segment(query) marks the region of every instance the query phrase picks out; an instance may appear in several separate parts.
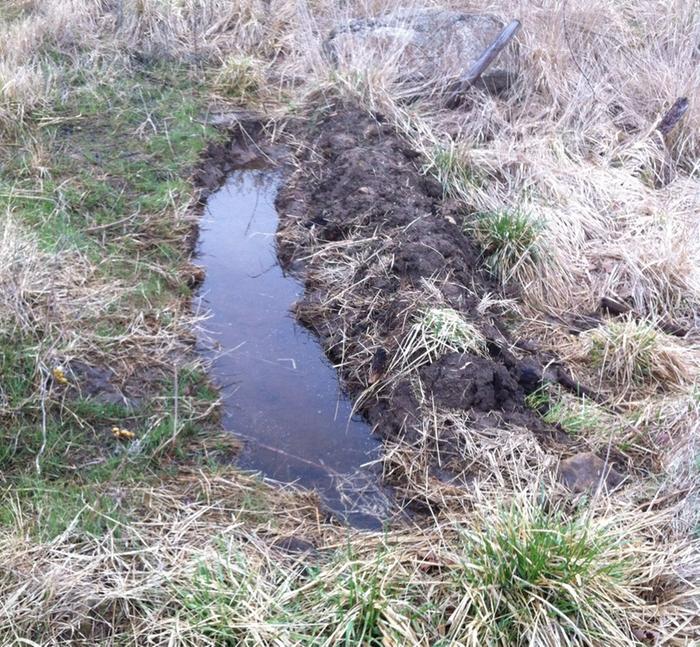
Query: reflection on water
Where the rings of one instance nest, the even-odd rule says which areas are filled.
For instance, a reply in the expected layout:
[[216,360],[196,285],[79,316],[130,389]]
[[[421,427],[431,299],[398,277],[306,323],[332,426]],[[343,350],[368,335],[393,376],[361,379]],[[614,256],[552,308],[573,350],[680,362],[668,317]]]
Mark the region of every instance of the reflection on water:
[[270,478],[318,489],[328,506],[358,526],[377,526],[386,509],[386,499],[377,485],[377,475],[362,466],[376,457],[377,442],[366,423],[351,415],[352,405],[339,391],[336,371],[327,361],[314,337],[296,323],[289,307],[302,294],[302,285],[284,274],[277,262],[274,238],[278,219],[273,203],[279,179],[272,171],[247,170],[234,173],[224,187],[211,196],[200,227],[199,259],[206,269],[206,277],[200,295],[204,308],[212,313],[205,326],[217,349],[204,350],[213,358],[213,375],[223,391],[225,428],[242,436],[247,442],[239,462],[243,468],[258,470]]

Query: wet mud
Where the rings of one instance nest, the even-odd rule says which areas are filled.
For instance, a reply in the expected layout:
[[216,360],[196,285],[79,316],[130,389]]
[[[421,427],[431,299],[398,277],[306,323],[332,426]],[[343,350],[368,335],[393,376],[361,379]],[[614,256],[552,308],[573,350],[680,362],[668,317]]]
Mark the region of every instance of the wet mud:
[[[269,146],[259,120],[236,117],[221,125],[230,135],[226,142],[212,144],[196,177],[203,203],[237,170],[275,163],[281,178],[274,204],[278,220],[274,251],[282,272],[298,281],[295,302],[288,305],[292,317],[308,331],[334,369],[354,416],[361,416],[365,432],[393,444],[421,445],[431,418],[429,408],[456,414],[474,428],[510,434],[509,427],[529,429],[547,452],[564,456],[587,450],[586,444],[543,422],[545,410],[533,411],[526,403],[527,396],[550,382],[574,393],[596,399],[596,394],[574,380],[558,359],[526,339],[513,338],[509,330],[516,316],[506,311],[480,311],[482,296],[501,293],[499,284],[486,269],[479,247],[460,225],[470,214],[461,213],[453,201],[444,198],[442,186],[421,167],[422,158],[381,116],[352,107],[340,106],[313,120],[287,125],[285,147]],[[486,339],[486,353],[452,352],[427,362],[410,375],[395,372],[401,346],[421,310],[435,306],[454,309]],[[433,449],[435,459],[429,470],[451,481],[451,474],[469,474],[469,466],[461,465],[460,437],[446,425]],[[311,447],[302,426],[286,438],[294,445]],[[383,475],[401,491],[401,477],[391,470]],[[285,480],[292,465],[277,464],[275,475]],[[344,451],[340,442],[324,459]],[[303,481],[310,473],[301,468],[294,475]],[[610,462],[624,471],[624,458]],[[193,230],[193,246],[199,231]]]

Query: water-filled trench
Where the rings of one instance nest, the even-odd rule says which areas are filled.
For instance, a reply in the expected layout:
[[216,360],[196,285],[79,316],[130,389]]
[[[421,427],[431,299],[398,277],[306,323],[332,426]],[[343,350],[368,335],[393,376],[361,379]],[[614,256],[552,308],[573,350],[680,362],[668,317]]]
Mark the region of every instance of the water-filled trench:
[[282,178],[272,169],[249,169],[232,172],[224,186],[210,196],[201,223],[197,254],[207,273],[199,294],[200,308],[209,314],[199,348],[212,360],[212,375],[221,390],[224,428],[240,436],[245,442],[237,464],[277,481],[290,482],[318,491],[326,507],[355,525],[376,528],[386,515],[387,498],[379,483],[377,468],[368,464],[377,458],[378,443],[367,423],[352,413],[352,403],[340,390],[336,369],[330,365],[315,337],[296,322],[290,308],[304,290],[300,282],[284,272],[277,260],[275,237],[278,218],[273,201]]

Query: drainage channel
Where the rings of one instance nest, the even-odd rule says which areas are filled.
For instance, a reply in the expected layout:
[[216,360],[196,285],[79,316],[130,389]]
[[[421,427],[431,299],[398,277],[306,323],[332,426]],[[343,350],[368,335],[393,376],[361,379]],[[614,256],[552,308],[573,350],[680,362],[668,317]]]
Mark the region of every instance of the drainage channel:
[[379,528],[391,507],[386,493],[379,485],[379,474],[369,463],[378,457],[378,442],[367,423],[352,414],[352,403],[340,390],[336,370],[330,365],[315,337],[296,322],[289,309],[304,289],[298,281],[284,273],[277,260],[275,239],[278,217],[273,201],[282,178],[274,169],[247,169],[233,172],[223,187],[210,196],[200,227],[198,257],[207,272],[198,297],[201,308],[209,314],[199,348],[212,362],[212,376],[222,391],[224,427],[246,441],[238,462],[242,468],[256,471],[273,480],[315,489],[329,509],[356,527]]

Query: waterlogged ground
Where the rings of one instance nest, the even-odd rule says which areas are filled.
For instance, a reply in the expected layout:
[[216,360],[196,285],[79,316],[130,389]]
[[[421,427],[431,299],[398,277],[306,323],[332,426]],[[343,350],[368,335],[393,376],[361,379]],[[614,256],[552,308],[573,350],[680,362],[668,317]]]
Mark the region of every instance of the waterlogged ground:
[[378,477],[372,468],[362,466],[376,458],[378,440],[372,436],[370,426],[353,414],[351,401],[340,392],[336,371],[326,359],[315,337],[296,322],[289,309],[304,292],[300,282],[285,274],[278,263],[274,237],[279,220],[273,203],[281,179],[274,171],[254,169],[234,171],[224,186],[210,197],[200,228],[199,261],[206,267],[206,277],[200,293],[201,306],[212,314],[204,326],[210,338],[203,344],[213,361],[212,374],[220,386],[223,400],[223,425],[247,441],[239,460],[242,467],[261,472],[268,477],[318,490],[327,506],[358,526],[376,526],[384,515],[385,498],[377,485]]

